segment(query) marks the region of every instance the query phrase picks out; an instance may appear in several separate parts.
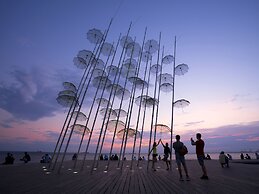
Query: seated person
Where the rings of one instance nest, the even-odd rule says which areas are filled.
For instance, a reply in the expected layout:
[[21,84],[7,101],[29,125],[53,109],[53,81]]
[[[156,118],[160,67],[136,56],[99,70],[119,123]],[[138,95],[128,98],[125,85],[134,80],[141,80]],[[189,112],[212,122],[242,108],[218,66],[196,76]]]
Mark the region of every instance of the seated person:
[[46,154],[42,156],[42,161],[41,159],[40,163],[50,163],[51,161],[51,156],[48,154]]
[[229,162],[228,158],[224,153],[224,151],[222,151],[219,156],[219,161],[223,169],[224,165],[226,165],[228,168],[229,166]]
[[77,154],[75,153],[72,158],[72,160],[76,160],[77,158]]
[[246,153],[245,159],[249,159],[250,161],[251,157],[247,154]]
[[232,160],[232,156],[229,154],[227,154],[229,160]]
[[5,158],[5,162],[2,164],[13,164],[15,159],[12,154],[8,153],[7,152],[7,156]]
[[24,154],[23,158],[19,159],[22,161],[24,161],[24,163],[26,163],[30,161],[31,160],[30,155],[26,152],[24,152]]
[[208,153],[205,159],[207,160],[211,160],[211,158],[209,154]]

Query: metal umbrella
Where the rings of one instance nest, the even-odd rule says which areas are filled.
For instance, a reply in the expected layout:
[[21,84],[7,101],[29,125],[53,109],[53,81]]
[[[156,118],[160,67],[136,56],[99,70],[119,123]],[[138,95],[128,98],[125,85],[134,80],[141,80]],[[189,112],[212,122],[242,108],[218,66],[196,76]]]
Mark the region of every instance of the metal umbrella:
[[94,59],[92,62],[92,64],[95,68],[96,69],[104,69],[104,67],[105,65],[103,60],[99,58],[98,59]]
[[162,63],[164,64],[168,64],[172,63],[174,59],[173,55],[168,55],[164,57],[163,56]]
[[102,32],[100,31],[102,30],[94,29],[96,28],[89,30],[87,33],[87,38],[89,41],[90,42],[96,44],[100,44],[103,39],[104,36]]
[[90,51],[88,50],[80,50],[77,55],[77,57],[79,57],[85,60],[86,64],[90,64],[90,62],[92,62],[95,58],[94,54]]
[[189,68],[187,64],[179,64],[179,65],[175,67],[175,75],[180,75],[178,76],[183,75],[188,72]]
[[153,64],[155,65],[152,65],[150,69],[151,73],[156,74],[157,73],[161,73],[161,65],[157,64]]
[[77,116],[77,120],[80,121],[84,121],[88,118],[87,117],[83,112],[79,111],[75,111],[71,113],[72,117],[72,118],[76,119]]
[[70,90],[62,90],[64,91],[60,91],[58,94],[58,96],[66,95],[76,97],[76,93],[74,91]]
[[183,108],[189,105],[191,103],[189,101],[184,99],[181,99],[174,102],[174,107],[179,108]]
[[106,68],[106,72],[109,72],[109,75],[113,76],[117,75],[117,74],[119,70],[119,68],[117,66],[111,65]]
[[100,107],[111,107],[111,104],[107,99],[103,98],[98,98],[98,100],[97,98],[95,102],[98,104],[100,103]]
[[98,77],[101,76],[106,76],[106,72],[104,70],[95,68],[92,72],[92,78]]
[[145,50],[152,54],[153,54],[158,51],[159,46],[157,41],[153,39],[152,39],[150,40],[149,40],[145,43],[144,48]]
[[120,45],[125,48],[127,48],[128,44],[133,43],[134,42],[132,38],[129,36],[123,36],[120,41]]
[[[111,118],[115,119],[117,116],[116,112],[111,108],[103,108],[99,111],[100,115],[105,116],[107,116],[105,114],[107,111],[107,114],[110,114],[110,118]],[[104,119],[106,119],[105,117]]]
[[65,90],[69,90],[74,92],[75,94],[77,92],[77,88],[76,87],[73,83],[69,82],[63,82],[63,86]]
[[160,84],[167,83],[173,83],[173,76],[171,74],[167,73],[162,73],[164,74],[160,74],[159,77],[160,81],[159,79],[160,83]]
[[[95,77],[92,81],[92,85],[97,88],[99,86],[100,89],[102,89],[111,83],[111,80],[106,76],[97,76],[99,77]],[[100,82],[100,86],[99,84]]]
[[169,83],[164,83],[160,85],[160,90],[166,93],[172,92],[173,90],[173,85]]
[[75,124],[70,126],[71,129],[74,128],[73,132],[77,134],[78,134],[82,135],[85,129],[85,134],[89,134],[90,132],[89,127],[88,129],[85,125],[79,124]]
[[88,66],[88,64],[83,58],[79,57],[74,57],[73,62],[76,67],[80,69],[86,69]]
[[123,121],[117,120],[119,121],[115,120],[111,120],[106,124],[107,126],[107,130],[110,132],[114,132],[116,130],[120,130],[125,128],[125,123]]
[[139,57],[139,56],[141,52],[141,47],[138,43],[134,42],[127,44],[126,51],[126,53],[128,57],[132,57],[134,58]]
[[65,95],[61,95],[56,98],[56,99],[58,103],[64,107],[70,107],[71,105],[75,105],[75,102],[78,107],[78,102],[75,96]]
[[108,56],[111,55],[112,56],[113,55],[115,51],[113,45],[109,43],[105,42],[107,43],[104,43],[102,47],[101,52],[104,56]]

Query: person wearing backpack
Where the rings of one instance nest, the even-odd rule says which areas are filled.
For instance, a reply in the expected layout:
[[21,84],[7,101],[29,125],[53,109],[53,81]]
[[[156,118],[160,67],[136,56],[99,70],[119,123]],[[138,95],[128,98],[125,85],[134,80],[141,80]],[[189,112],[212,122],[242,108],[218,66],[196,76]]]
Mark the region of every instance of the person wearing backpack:
[[199,133],[197,133],[196,135],[197,141],[195,142],[192,137],[191,140],[191,144],[196,146],[196,151],[197,159],[199,163],[202,168],[203,174],[200,178],[203,179],[208,180],[208,178],[206,168],[204,162],[205,155],[204,154],[204,147],[205,143],[204,142],[201,138],[201,134]]
[[186,148],[183,143],[180,140],[180,135],[176,135],[176,142],[173,143],[173,147],[175,151],[175,155],[176,161],[178,167],[178,171],[180,176],[180,179],[178,180],[182,181],[184,180],[182,174],[181,165],[182,163],[186,176],[186,180],[189,181],[190,181],[190,178],[189,177],[187,168],[185,160],[185,156],[184,156],[187,152],[186,150],[183,155],[182,151],[184,147]]

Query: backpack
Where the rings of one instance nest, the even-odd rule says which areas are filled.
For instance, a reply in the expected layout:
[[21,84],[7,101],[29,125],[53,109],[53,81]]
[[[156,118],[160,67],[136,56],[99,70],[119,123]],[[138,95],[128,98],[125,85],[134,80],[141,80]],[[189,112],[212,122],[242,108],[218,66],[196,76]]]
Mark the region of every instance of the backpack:
[[188,150],[186,146],[184,144],[183,146],[179,151],[180,155],[184,156],[185,155],[188,153]]

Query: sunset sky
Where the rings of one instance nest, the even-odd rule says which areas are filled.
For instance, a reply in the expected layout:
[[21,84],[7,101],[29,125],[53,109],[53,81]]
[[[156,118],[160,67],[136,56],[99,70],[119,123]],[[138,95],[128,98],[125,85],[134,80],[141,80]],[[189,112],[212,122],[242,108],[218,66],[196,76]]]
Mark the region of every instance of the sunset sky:
[[[132,21],[130,36],[134,38],[141,44],[143,39],[145,28],[147,27],[147,40],[154,39],[158,41],[160,31],[162,36],[161,41],[165,55],[173,54],[175,35],[177,40],[176,64],[187,63],[190,70],[183,76],[177,76],[175,82],[175,100],[183,98],[190,101],[190,105],[182,109],[175,109],[174,126],[174,134],[180,134],[184,143],[190,146],[189,139],[199,131],[205,141],[207,151],[225,151],[259,150],[259,21],[259,0],[163,0],[159,1],[117,0],[0,0],[0,67],[0,151],[53,151],[56,142],[68,110],[63,108],[56,101],[57,93],[62,90],[62,82],[69,81],[78,84],[83,71],[73,66],[73,59],[81,49],[93,50],[94,46],[86,38],[87,31],[96,27],[104,33],[112,17],[113,21],[107,39],[110,43],[117,42],[120,32],[125,36]],[[170,126],[170,118],[171,110],[167,108],[170,103],[171,94],[162,94],[159,113],[158,122]],[[76,136],[73,141],[71,150],[80,137]],[[166,138],[167,134],[159,134],[159,138]],[[145,132],[148,137],[148,126]]]

